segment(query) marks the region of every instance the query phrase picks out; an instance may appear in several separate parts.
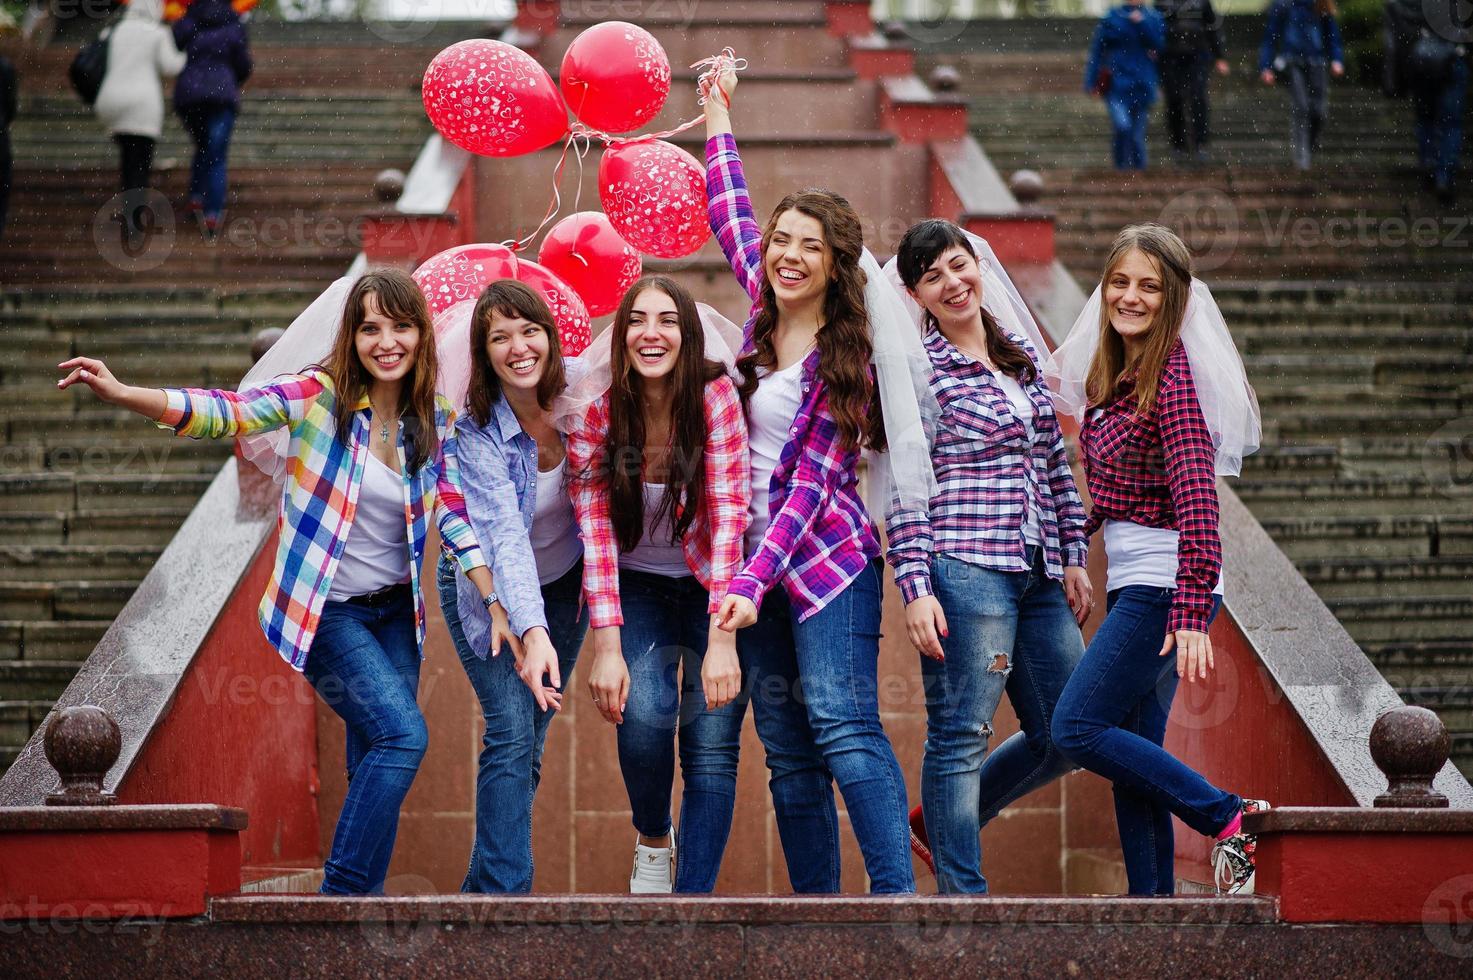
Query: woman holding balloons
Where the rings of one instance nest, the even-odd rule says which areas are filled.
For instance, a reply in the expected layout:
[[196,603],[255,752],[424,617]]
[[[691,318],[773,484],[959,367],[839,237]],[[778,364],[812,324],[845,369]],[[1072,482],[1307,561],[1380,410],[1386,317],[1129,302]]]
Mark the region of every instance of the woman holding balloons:
[[867,316],[860,219],[845,199],[826,191],[800,191],[783,198],[763,228],[755,220],[730,122],[729,99],[736,86],[736,71],[726,70],[704,84],[709,222],[738,279],[753,301],[738,365],[750,436],[752,501],[746,563],[733,579],[718,615],[722,629],[743,631],[738,639],[749,661],[756,728],[766,750],[769,783],[791,883],[795,891],[838,893],[840,886],[839,824],[831,782],[839,782],[874,892],[913,893],[903,776],[878,714],[877,669],[882,577],[877,529],[858,494],[859,451],[887,446],[877,384],[868,364],[873,349]]

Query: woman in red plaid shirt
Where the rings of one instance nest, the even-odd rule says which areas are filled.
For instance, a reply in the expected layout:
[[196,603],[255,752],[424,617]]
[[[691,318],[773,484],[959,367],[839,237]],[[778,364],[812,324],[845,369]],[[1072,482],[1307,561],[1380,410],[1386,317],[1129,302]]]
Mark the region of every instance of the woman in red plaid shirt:
[[[1199,833],[1212,836],[1220,891],[1251,892],[1255,839],[1241,830],[1242,816],[1268,806],[1219,789],[1163,748],[1168,715],[1179,679],[1204,680],[1214,663],[1208,630],[1221,602],[1221,553],[1216,475],[1235,471],[1241,456],[1224,468],[1221,430],[1209,427],[1205,404],[1218,425],[1220,392],[1227,391],[1239,406],[1253,401],[1229,338],[1220,356],[1204,361],[1188,347],[1213,338],[1194,328],[1211,314],[1221,324],[1209,292],[1193,279],[1191,254],[1175,233],[1155,224],[1123,229],[1110,252],[1097,296],[1075,327],[1082,341],[1097,341],[1083,381],[1088,410],[1080,438],[1092,507],[1087,533],[1103,527],[1108,565],[1107,614],[1061,696],[1051,722],[1054,744],[1075,762],[1112,780],[1117,821],[1131,894],[1170,895],[1174,890],[1172,814]],[[1205,400],[1194,376],[1194,366],[1213,396]]]
[[[747,430],[737,389],[722,364],[709,357],[700,315],[690,294],[667,276],[645,276],[628,290],[609,329],[609,388],[573,422],[567,443],[573,505],[584,540],[584,593],[589,605],[592,649],[588,683],[595,706],[617,729],[619,760],[638,836],[630,885],[632,893],[709,892],[714,888],[733,815],[741,727],[747,703],[734,635],[717,627],[715,615],[740,564],[750,496]],[[677,863],[671,834],[670,808],[677,727],[684,788]]]

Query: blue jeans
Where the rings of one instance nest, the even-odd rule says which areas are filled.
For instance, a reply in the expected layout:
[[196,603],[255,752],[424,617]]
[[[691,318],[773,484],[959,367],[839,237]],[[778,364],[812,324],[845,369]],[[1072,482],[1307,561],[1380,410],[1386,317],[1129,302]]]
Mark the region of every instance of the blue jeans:
[[1295,165],[1299,170],[1309,170],[1312,164],[1312,154],[1319,148],[1320,136],[1328,116],[1328,65],[1323,59],[1295,58],[1286,63],[1283,73],[1287,80],[1291,107],[1290,151]]
[[907,893],[916,890],[908,846],[907,802],[903,776],[878,714],[877,667],[881,612],[881,568],[877,559],[824,608],[800,624],[781,585],[769,590],[762,603],[757,624],[740,632],[738,641],[751,666],[751,687],[757,732],[764,745],[776,818],[791,884],[798,893],[837,893],[840,889],[839,825],[832,783],[838,781],[874,893]]
[[[1174,846],[1171,814],[1202,835],[1216,835],[1237,815],[1243,800],[1214,786],[1163,748],[1169,711],[1178,682],[1175,655],[1159,656],[1174,590],[1144,586],[1128,586],[1111,592],[1107,599],[1108,615],[1094,636],[1056,706],[1052,727],[1053,742],[1072,760],[1112,781],[1117,822],[1131,895],[1171,895],[1174,890]],[[1221,604],[1215,599],[1213,617]]]
[[[1055,704],[1084,652],[1081,634],[1060,583],[1047,577],[1042,550],[1034,547],[1030,572],[1000,572],[939,555],[932,562],[932,584],[947,621],[951,637],[941,639],[945,661],[921,657],[927,709],[927,735],[921,778],[922,803],[940,893],[987,893],[987,882],[980,869],[979,829],[1009,804],[1074,768],[1054,746],[1049,735]],[[1019,720],[1021,729],[988,754],[992,719],[1004,689]]]
[[182,123],[197,147],[192,159],[189,186],[190,199],[202,202],[204,216],[208,219],[218,220],[223,210],[227,187],[227,156],[236,110],[226,105],[202,105],[181,112]]
[[400,807],[412,784],[428,744],[427,727],[416,702],[420,663],[413,599],[406,588],[404,595],[380,607],[370,607],[332,601],[326,602],[303,672],[323,700],[346,724],[347,791],[324,870],[322,894],[381,894],[397,831]]
[[710,893],[714,888],[733,819],[741,730],[748,699],[746,690],[733,702],[715,711],[706,710],[701,674],[709,633],[708,592],[694,576],[674,577],[620,569],[619,584],[624,621],[620,634],[622,650],[630,675],[628,701],[617,734],[619,762],[637,832],[647,837],[659,837],[669,832],[677,728],[683,787],[674,891],[685,893]]
[[[480,703],[485,722],[476,783],[476,825],[469,866],[460,890],[477,893],[523,893],[531,891],[533,878],[532,807],[540,779],[540,767],[548,726],[556,712],[539,710],[530,690],[516,673],[514,659],[505,651],[497,657],[479,657],[470,649],[461,626],[455,586],[458,564],[442,555],[437,574],[441,608],[458,655]],[[581,561],[566,574],[541,588],[550,641],[557,652],[563,690],[569,685],[589,619],[581,601]]]
[[1458,175],[1462,136],[1462,123],[1469,72],[1468,62],[1460,58],[1454,65],[1450,77],[1439,87],[1414,84],[1413,94],[1419,155],[1423,169],[1429,172],[1439,187],[1449,188]]
[[1112,150],[1114,166],[1118,170],[1146,169],[1147,164],[1146,136],[1151,104],[1138,104],[1132,100],[1108,95],[1106,99],[1112,130]]

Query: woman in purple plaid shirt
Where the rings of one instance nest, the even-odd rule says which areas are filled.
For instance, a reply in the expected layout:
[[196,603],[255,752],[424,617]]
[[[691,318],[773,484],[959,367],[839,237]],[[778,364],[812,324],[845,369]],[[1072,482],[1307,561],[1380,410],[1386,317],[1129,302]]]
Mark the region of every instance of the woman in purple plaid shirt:
[[[931,386],[941,410],[932,450],[938,490],[925,511],[893,505],[887,515],[888,555],[906,606],[907,633],[920,654],[927,709],[927,732],[921,778],[922,807],[911,815],[914,849],[932,864],[941,893],[987,893],[979,844],[980,829],[1007,805],[1074,768],[1048,738],[1053,708],[1084,649],[1079,627],[1091,606],[1085,514],[1068,462],[1061,429],[1032,346],[1024,336],[1009,334],[991,311],[1009,303],[1008,296],[988,295],[979,257],[963,229],[948,221],[931,219],[911,227],[900,243],[895,264],[902,284],[922,309],[923,342],[931,364]],[[988,753],[992,717],[1005,689],[1022,729]]]
[[[1184,339],[1184,323],[1213,301],[1205,288],[1195,293],[1190,252],[1176,235],[1160,225],[1138,225],[1121,231],[1105,264],[1098,296],[1097,324],[1082,315],[1078,330],[1097,331],[1098,341],[1083,383],[1089,408],[1080,438],[1092,508],[1085,531],[1103,528],[1108,565],[1107,613],[1060,698],[1052,722],[1053,741],[1070,759],[1112,781],[1117,822],[1131,895],[1171,895],[1175,887],[1172,814],[1198,833],[1214,837],[1213,858],[1219,890],[1230,893],[1252,892],[1256,839],[1241,830],[1242,816],[1269,806],[1219,789],[1163,748],[1168,716],[1179,679],[1205,680],[1214,662],[1208,630],[1221,602],[1221,549],[1216,484],[1218,451]],[[1199,372],[1231,374],[1230,364],[1199,361]],[[1229,338],[1217,361],[1234,357]]]
[[827,191],[805,190],[784,197],[763,229],[755,220],[727,110],[737,75],[728,70],[706,92],[708,209],[712,230],[753,304],[745,329],[741,392],[747,413],[752,469],[752,504],[745,565],[733,579],[718,615],[722,629],[738,630],[743,659],[748,661],[755,723],[766,752],[770,788],[791,884],[796,892],[838,893],[840,886],[839,823],[832,786],[838,782],[875,893],[904,893],[916,890],[909,855],[904,778],[879,718],[877,685],[882,577],[878,532],[857,491],[860,449],[887,445],[871,361],[872,348],[860,260],[864,241],[858,216],[846,200]]

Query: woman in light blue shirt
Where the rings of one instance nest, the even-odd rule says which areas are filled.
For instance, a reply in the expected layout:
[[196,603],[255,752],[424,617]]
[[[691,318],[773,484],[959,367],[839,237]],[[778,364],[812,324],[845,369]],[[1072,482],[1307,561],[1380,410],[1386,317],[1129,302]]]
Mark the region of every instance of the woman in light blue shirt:
[[529,892],[532,884],[531,812],[547,729],[575,663],[589,620],[580,602],[583,549],[566,486],[564,441],[552,424],[549,408],[565,385],[565,368],[551,311],[535,292],[515,280],[500,280],[489,285],[474,308],[470,333],[471,361],[466,414],[457,422],[461,471],[470,521],[490,558],[496,591],[486,602],[451,561],[442,561],[439,570],[441,607],[461,661],[480,701],[486,723],[477,776],[475,839],[462,891],[490,893]]

